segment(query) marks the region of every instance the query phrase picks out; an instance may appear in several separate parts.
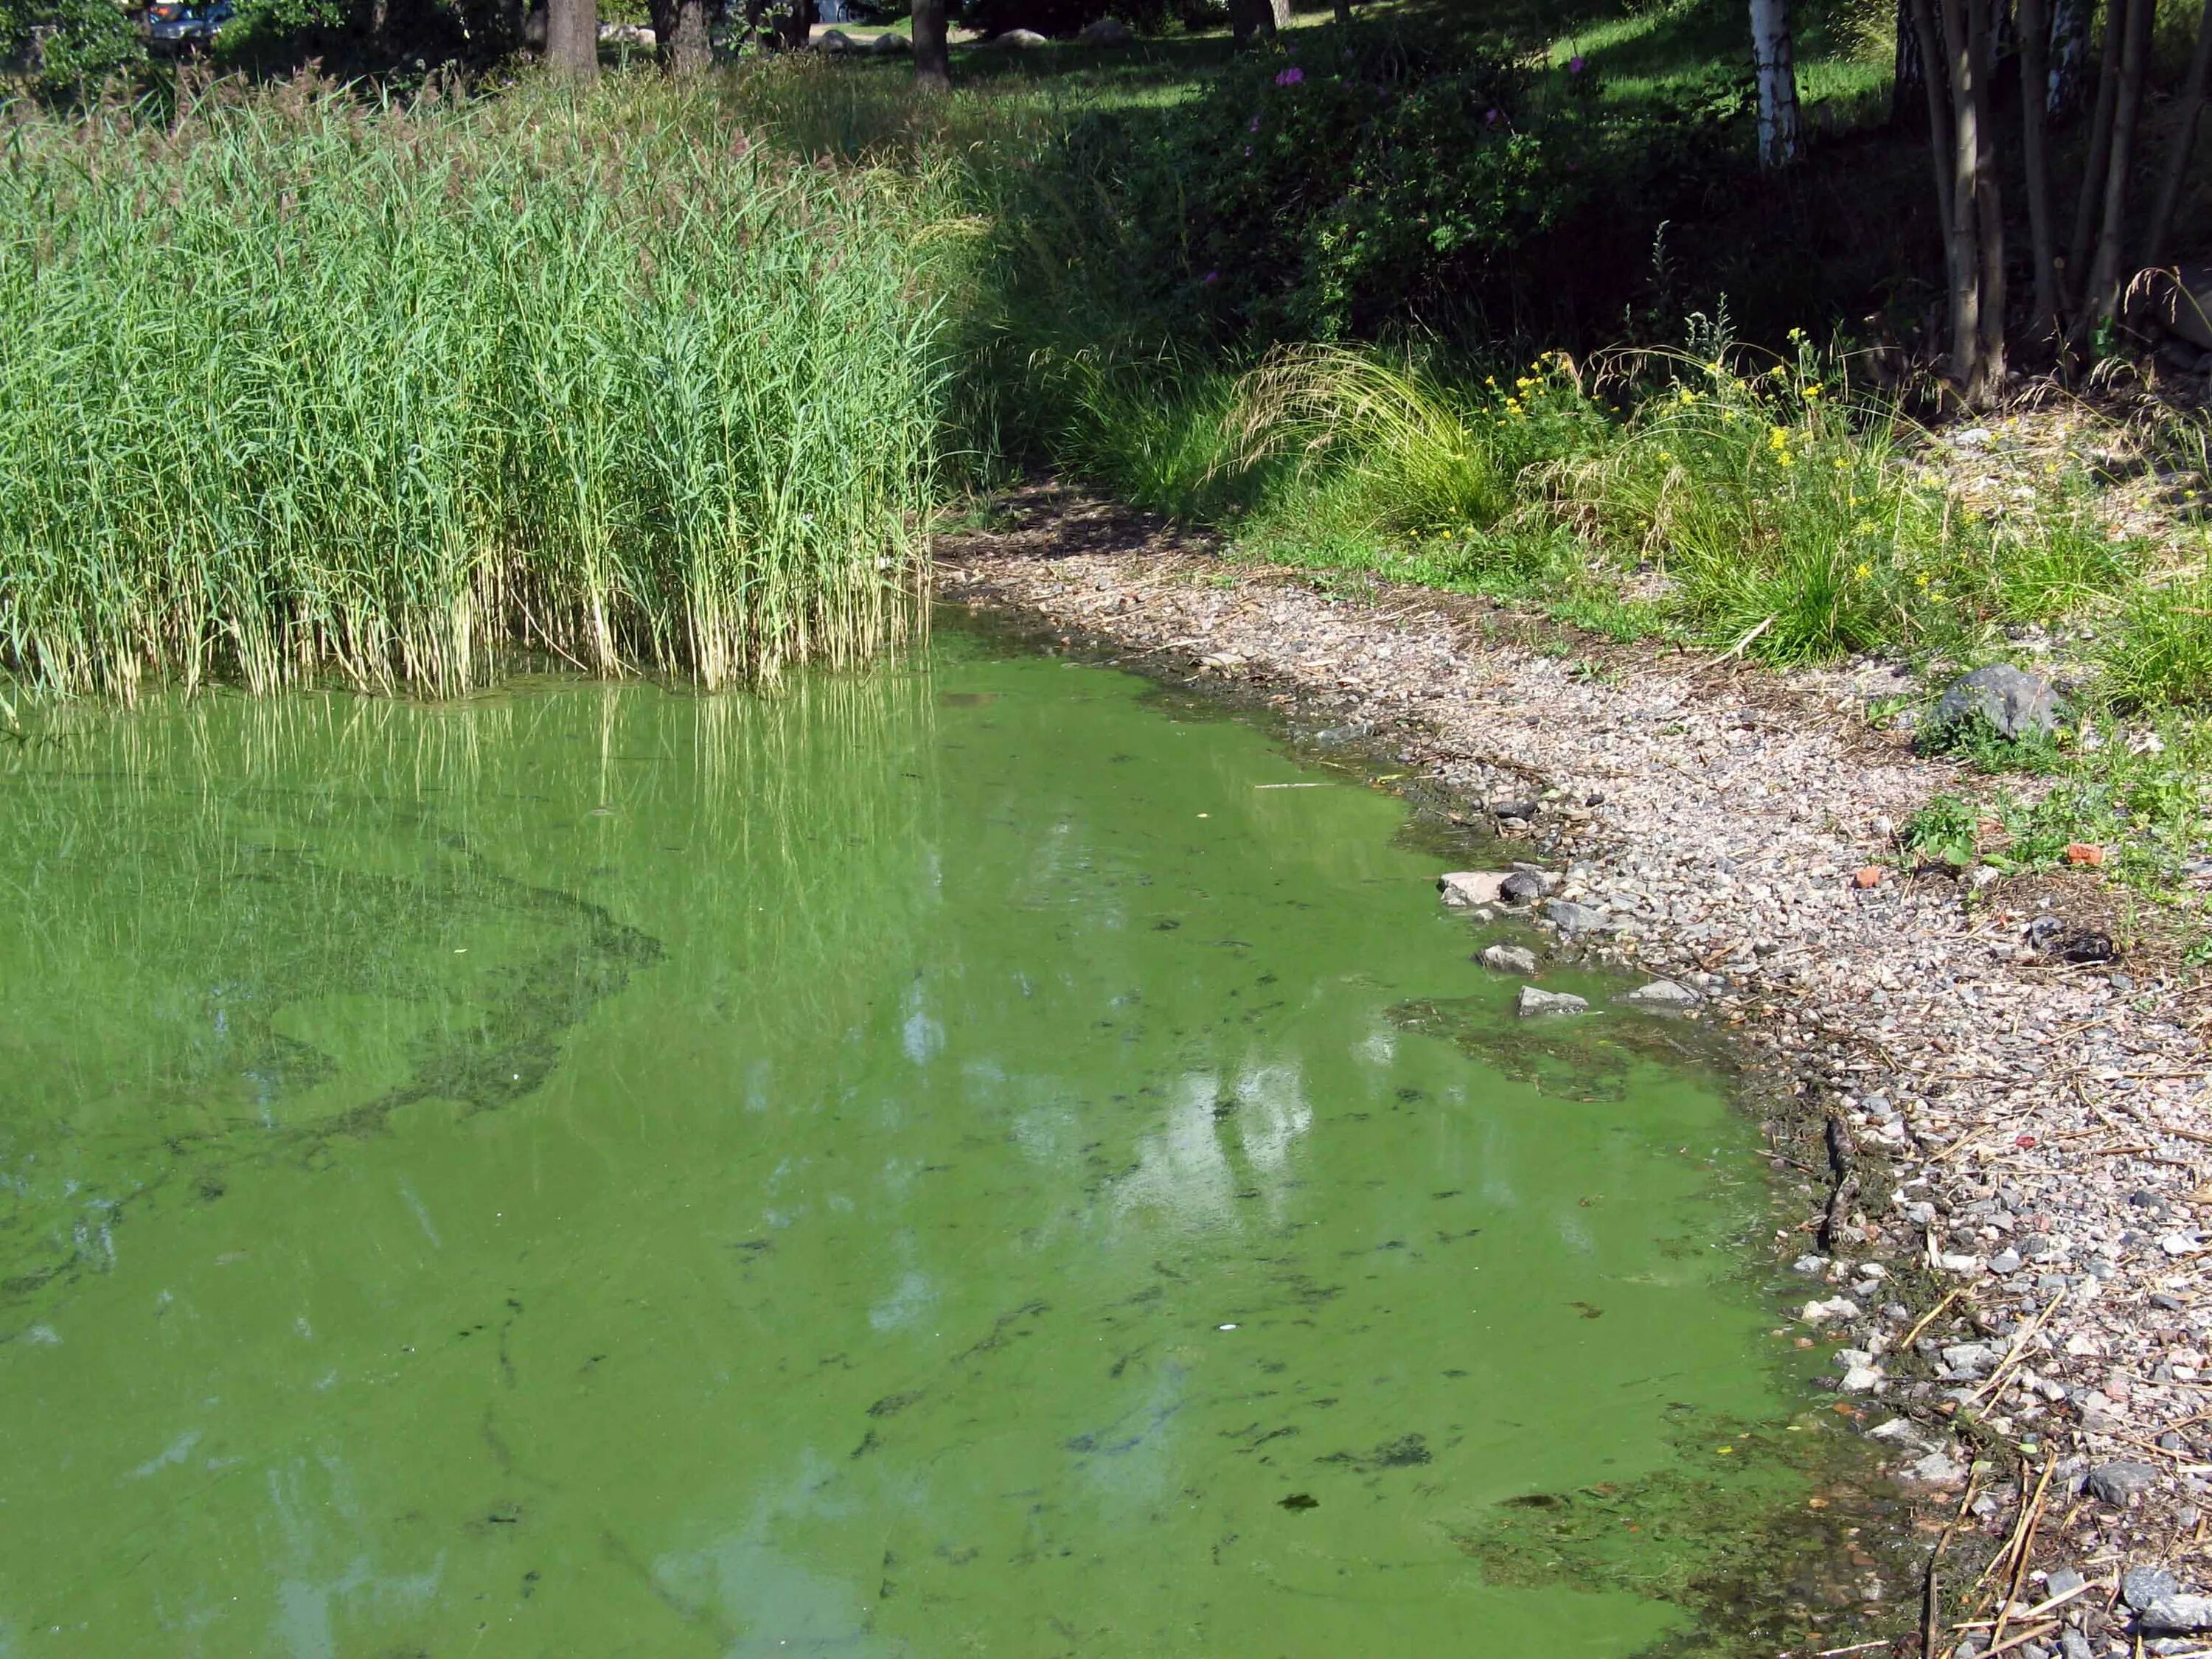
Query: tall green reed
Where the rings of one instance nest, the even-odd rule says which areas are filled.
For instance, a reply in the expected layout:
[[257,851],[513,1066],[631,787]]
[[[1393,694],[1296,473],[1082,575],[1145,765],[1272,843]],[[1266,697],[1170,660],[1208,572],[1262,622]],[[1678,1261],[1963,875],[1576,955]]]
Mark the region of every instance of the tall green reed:
[[519,646],[594,671],[691,673],[712,687],[804,660],[854,660],[918,626],[928,571],[919,527],[931,501],[946,379],[936,280],[960,240],[934,237],[929,181],[880,171],[795,168],[756,149],[711,91],[616,79],[590,93],[544,82],[489,101],[380,104],[305,81],[265,94],[217,83],[163,125],[118,108],[64,119],[18,109],[0,125],[0,664],[46,691],[131,696],[146,683],[234,678],[257,690],[332,672],[362,685],[449,693],[483,681]]

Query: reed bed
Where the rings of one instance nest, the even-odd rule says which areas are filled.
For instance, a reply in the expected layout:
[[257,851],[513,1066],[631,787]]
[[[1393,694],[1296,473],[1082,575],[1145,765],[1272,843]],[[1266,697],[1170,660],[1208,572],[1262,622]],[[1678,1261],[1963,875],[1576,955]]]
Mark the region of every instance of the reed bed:
[[585,93],[547,82],[492,100],[379,104],[308,81],[258,94],[217,83],[162,122],[118,107],[64,118],[21,109],[0,118],[0,666],[45,692],[131,696],[147,684],[233,680],[257,691],[331,675],[365,687],[447,695],[486,681],[519,648],[554,654],[587,672],[690,674],[710,686],[872,654],[919,624],[927,573],[919,526],[930,503],[946,381],[935,277],[961,239],[932,236],[931,185],[910,173],[794,167],[752,145],[713,90],[617,79]]

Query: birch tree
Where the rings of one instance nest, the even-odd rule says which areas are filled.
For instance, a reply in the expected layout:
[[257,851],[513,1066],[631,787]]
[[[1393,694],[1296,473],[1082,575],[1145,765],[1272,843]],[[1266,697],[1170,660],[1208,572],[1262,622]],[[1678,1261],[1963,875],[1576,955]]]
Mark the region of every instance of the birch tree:
[[1761,165],[1772,169],[1786,166],[1797,160],[1802,144],[1788,0],[1750,0],[1750,16],[1759,103],[1759,140]]

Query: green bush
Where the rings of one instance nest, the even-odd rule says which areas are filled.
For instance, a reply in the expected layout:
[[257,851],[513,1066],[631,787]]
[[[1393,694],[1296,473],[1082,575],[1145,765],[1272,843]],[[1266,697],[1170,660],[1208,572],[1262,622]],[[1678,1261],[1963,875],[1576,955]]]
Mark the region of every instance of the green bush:
[[1565,180],[1546,167],[1547,140],[1530,126],[1529,76],[1509,60],[1474,50],[1429,45],[1384,28],[1240,57],[1176,112],[1130,163],[1132,218],[1174,234],[1159,250],[1158,269],[1185,287],[1200,313],[1231,332],[1275,338],[1338,338],[1431,307],[1468,265],[1498,255],[1556,220],[1571,199]]
[[0,0],[0,64],[21,64],[36,89],[50,98],[81,97],[98,90],[103,83],[140,65],[145,58],[142,44],[125,10],[113,0]]

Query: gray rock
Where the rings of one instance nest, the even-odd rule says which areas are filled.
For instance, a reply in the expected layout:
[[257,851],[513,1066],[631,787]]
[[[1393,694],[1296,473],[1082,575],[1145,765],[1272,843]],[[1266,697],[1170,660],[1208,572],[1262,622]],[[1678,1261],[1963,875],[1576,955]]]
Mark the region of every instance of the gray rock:
[[2082,1588],[2087,1581],[2081,1573],[2071,1568],[2060,1568],[2050,1573],[2045,1581],[2044,1599],[2051,1599],[2072,1594]]
[[1702,1000],[1698,993],[1672,980],[1659,980],[1650,982],[1626,994],[1622,1000],[1635,1006],[1656,1011],[1679,1012],[1697,1006]]
[[1586,1000],[1571,994],[1547,992],[1531,986],[1522,986],[1519,991],[1516,1006],[1516,1014],[1521,1017],[1581,1013],[1589,1006]]
[[1553,878],[1540,872],[1516,870],[1501,883],[1500,896],[1509,902],[1522,904],[1532,903],[1546,896],[1552,890]]
[[1540,803],[1534,799],[1486,802],[1486,810],[1498,818],[1515,818],[1525,821],[1533,818],[1540,810]]
[[2046,733],[2055,728],[2059,709],[2058,696],[2048,681],[2008,665],[1997,664],[1978,669],[1953,683],[1940,700],[1929,724],[1932,731],[1948,732],[1980,718],[2005,738],[2015,740],[2029,732]]
[[2086,1478],[2086,1489],[2093,1496],[2109,1504],[2123,1505],[2155,1484],[2157,1471],[2149,1465],[2134,1462],[2120,1461],[2107,1463],[2092,1470]]
[[1094,46],[1119,46],[1131,44],[1135,37],[1127,25],[1117,18],[1103,17],[1087,24],[1077,33],[1076,40],[1079,44]]
[[2014,1250],[2007,1249],[1990,1258],[1988,1263],[1989,1272],[2004,1277],[2019,1271],[2023,1264],[2021,1257]]
[[1456,907],[1469,907],[1497,902],[1500,899],[1502,887],[1510,878],[1506,872],[1458,872],[1446,873],[1438,879],[1444,904]]
[[1978,1380],[1988,1376],[2000,1358],[2002,1351],[1991,1345],[1967,1343],[1947,1346],[1942,1349],[1941,1355],[1945,1367],[1953,1378],[1959,1380]]
[[2144,1634],[2181,1634],[2212,1630],[2212,1596],[2176,1594],[2160,1598],[2138,1612],[2138,1627]]
[[1026,28],[1015,28],[998,34],[985,43],[988,47],[1006,49],[1028,49],[1049,45],[1047,36]]
[[1938,1449],[1930,1452],[1911,1465],[1907,1473],[1911,1480],[1932,1486],[1954,1486],[1965,1479],[1966,1469]]
[[1537,969],[1537,961],[1533,952],[1522,947],[1507,945],[1492,945],[1482,950],[1476,957],[1481,965],[1496,971],[1532,975]]
[[2087,1636],[2081,1632],[2069,1628],[2062,1632],[2060,1638],[2060,1659],[2095,1659],[2094,1651]]
[[2130,1608],[2140,1612],[2159,1601],[2179,1594],[2180,1585],[2175,1575],[2165,1568],[2155,1566],[2138,1566],[2124,1572],[2121,1582],[2121,1598]]
[[812,50],[833,53],[852,52],[860,49],[856,42],[840,30],[832,28],[813,40],[811,44]]
[[1568,936],[1607,930],[1611,925],[1609,919],[1600,910],[1569,900],[1549,900],[1542,907],[1543,919]]
[[867,50],[873,55],[884,56],[908,54],[912,51],[911,43],[906,36],[892,32],[887,32],[878,36],[869,44]]

